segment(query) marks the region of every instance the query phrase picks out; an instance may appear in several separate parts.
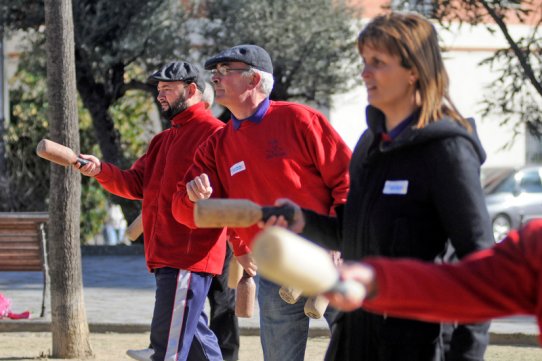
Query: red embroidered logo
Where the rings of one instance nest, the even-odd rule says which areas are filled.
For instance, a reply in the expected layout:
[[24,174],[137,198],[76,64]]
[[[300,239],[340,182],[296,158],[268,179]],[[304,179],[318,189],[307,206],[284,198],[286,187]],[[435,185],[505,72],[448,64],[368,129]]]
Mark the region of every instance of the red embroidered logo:
[[287,153],[280,145],[278,141],[279,140],[274,139],[269,141],[267,150],[266,151],[266,158],[268,159],[286,157]]

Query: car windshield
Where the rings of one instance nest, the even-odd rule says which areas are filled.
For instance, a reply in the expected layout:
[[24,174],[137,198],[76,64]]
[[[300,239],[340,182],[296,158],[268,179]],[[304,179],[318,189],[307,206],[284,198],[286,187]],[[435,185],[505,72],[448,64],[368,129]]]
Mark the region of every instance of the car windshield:
[[516,189],[516,185],[515,174],[513,174],[503,179],[500,183],[493,187],[492,191],[487,192],[488,194],[501,193],[513,193]]
[[[504,187],[504,188],[498,192],[506,192],[505,188],[506,189],[512,187],[512,190],[509,191],[513,193],[514,181],[514,169],[510,168],[488,168],[482,170],[482,183],[483,189],[485,194],[491,194],[497,192],[497,188]],[[506,185],[503,183],[507,183]]]
[[542,193],[542,184],[538,168],[533,170],[525,171],[523,175],[519,184],[521,192],[532,193]]
[[542,193],[542,181],[539,169],[535,168],[536,169],[529,169],[516,172],[504,176],[496,177],[491,181],[486,182],[484,185],[484,190],[485,194],[510,193]]

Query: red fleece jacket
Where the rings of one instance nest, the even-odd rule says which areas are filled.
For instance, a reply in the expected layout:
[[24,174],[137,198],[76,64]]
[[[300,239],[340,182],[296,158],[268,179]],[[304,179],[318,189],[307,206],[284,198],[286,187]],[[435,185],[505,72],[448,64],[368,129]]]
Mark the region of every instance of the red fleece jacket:
[[[193,204],[188,198],[185,187],[186,183],[202,173],[208,174],[213,191],[212,198],[234,198],[249,199],[261,205],[273,205],[277,198],[289,198],[304,208],[311,209],[322,214],[331,214],[334,206],[345,204],[349,186],[349,174],[348,170],[351,154],[350,150],[322,114],[307,106],[288,102],[271,101],[269,108],[260,123],[243,121],[239,129],[235,130],[231,121],[224,129],[217,133],[197,151],[193,165],[179,184],[173,198],[173,215],[179,221],[195,228],[193,217]],[[247,245],[234,245],[235,255],[247,254],[253,238],[260,230],[256,225],[248,228],[239,228],[233,229]]]
[[171,200],[178,181],[182,179],[191,164],[196,149],[214,133],[225,125],[212,115],[201,102],[185,110],[174,117],[171,128],[160,133],[153,138],[145,155],[138,159],[129,170],[121,170],[115,166],[107,163],[102,163],[102,171],[95,177],[105,189],[112,193],[125,198],[143,200],[142,215],[146,261],[149,269],[165,267],[215,274],[221,273],[225,255],[226,234],[224,229],[191,229],[176,221],[171,214]]
[[[474,253],[456,264],[437,265],[411,260],[392,260],[375,258],[365,260],[375,268],[378,282],[378,292],[376,297],[364,302],[363,307],[370,311],[400,317],[409,317],[429,321],[456,321],[462,323],[475,322],[515,314],[531,314],[537,317],[539,327],[542,327],[542,219],[531,222],[521,230],[511,232],[506,239],[492,248]],[[542,332],[539,340],[542,345]]]

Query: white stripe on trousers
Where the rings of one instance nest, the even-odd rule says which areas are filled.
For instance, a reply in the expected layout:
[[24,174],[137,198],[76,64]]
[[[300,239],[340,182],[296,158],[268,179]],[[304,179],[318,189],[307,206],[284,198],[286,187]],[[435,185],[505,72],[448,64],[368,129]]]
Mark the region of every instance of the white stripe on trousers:
[[184,336],[182,334],[187,300],[187,295],[191,277],[191,272],[186,270],[179,270],[177,281],[175,296],[172,313],[166,352],[164,361],[177,361],[177,357],[179,350],[180,339]]

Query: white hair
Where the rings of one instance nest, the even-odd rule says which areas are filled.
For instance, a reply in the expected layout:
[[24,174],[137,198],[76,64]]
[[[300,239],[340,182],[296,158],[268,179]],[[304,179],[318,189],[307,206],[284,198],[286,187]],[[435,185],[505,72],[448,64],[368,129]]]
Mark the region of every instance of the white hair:
[[274,83],[274,79],[272,74],[270,73],[259,70],[259,69],[252,68],[247,72],[242,74],[242,75],[247,77],[252,75],[257,72],[260,76],[260,83],[258,84],[258,88],[260,92],[262,92],[265,96],[269,96],[271,94],[273,87]]
[[206,108],[209,109],[212,107],[214,100],[214,91],[213,87],[209,83],[205,82],[205,87],[203,92],[202,93],[201,101],[205,103],[206,104]]

